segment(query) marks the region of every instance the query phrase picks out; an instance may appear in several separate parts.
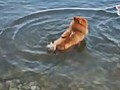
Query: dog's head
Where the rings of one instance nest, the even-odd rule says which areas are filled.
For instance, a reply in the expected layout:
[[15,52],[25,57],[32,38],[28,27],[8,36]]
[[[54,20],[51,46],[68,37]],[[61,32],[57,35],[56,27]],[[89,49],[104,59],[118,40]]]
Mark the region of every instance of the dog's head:
[[71,24],[72,29],[74,30],[78,30],[83,33],[86,34],[88,33],[88,22],[86,18],[78,16],[75,16],[72,21]]

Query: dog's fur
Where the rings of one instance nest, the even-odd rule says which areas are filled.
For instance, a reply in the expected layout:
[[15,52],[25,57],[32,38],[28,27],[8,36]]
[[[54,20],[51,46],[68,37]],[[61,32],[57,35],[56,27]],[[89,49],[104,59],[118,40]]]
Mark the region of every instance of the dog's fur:
[[54,41],[54,43],[51,42],[49,45],[47,45],[48,48],[53,51],[58,50],[66,50],[71,47],[80,43],[85,37],[88,33],[88,23],[87,19],[83,18],[85,17],[75,16],[71,23],[70,24],[69,28],[61,35],[61,37]]

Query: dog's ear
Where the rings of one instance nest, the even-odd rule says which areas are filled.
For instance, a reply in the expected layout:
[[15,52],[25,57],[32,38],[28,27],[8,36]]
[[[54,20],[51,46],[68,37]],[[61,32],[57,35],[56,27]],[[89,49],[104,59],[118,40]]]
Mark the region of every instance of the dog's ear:
[[74,22],[76,19],[76,17],[74,17]]
[[74,21],[78,21],[79,19],[76,15],[74,18]]

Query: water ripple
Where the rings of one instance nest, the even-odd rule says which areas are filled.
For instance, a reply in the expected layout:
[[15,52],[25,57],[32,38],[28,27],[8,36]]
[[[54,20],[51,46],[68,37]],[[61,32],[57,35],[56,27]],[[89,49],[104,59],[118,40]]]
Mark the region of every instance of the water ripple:
[[[102,63],[105,62],[118,62],[119,58],[120,50],[120,39],[119,32],[120,34],[119,25],[119,21],[120,19],[115,12],[113,12],[115,7],[109,7],[104,9],[102,8],[65,8],[49,9],[36,12],[30,14],[23,17],[21,17],[16,20],[7,28],[0,32],[0,52],[2,57],[5,56],[6,61],[12,65],[18,68],[23,72],[27,72],[27,71],[40,73],[44,71],[47,72],[52,72],[56,71],[57,74],[63,74],[61,75],[67,74],[73,77],[74,78],[78,78],[86,80],[85,77],[92,77],[94,73],[98,77],[97,71],[100,71],[101,73],[101,76],[108,72],[107,68],[111,68],[109,64],[103,71],[100,70],[100,68],[104,68],[102,65],[103,65],[107,66],[107,63]],[[89,22],[89,33],[85,40],[84,44],[79,47],[74,48],[67,52],[63,53],[55,53],[57,54],[47,52],[46,47],[47,44],[51,41],[53,41],[59,37],[62,32],[68,27],[71,20],[72,20],[74,16],[79,16],[83,16],[87,18]],[[84,74],[80,73],[84,71]],[[81,75],[81,77],[78,76]],[[88,73],[85,72],[87,71]]]

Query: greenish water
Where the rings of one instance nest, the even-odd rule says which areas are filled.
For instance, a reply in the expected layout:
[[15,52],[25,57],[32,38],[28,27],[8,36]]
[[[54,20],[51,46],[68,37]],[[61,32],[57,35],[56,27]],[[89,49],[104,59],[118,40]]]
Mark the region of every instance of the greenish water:
[[[18,1],[14,0],[1,0],[0,3],[0,63],[0,90],[17,90],[34,90],[120,90],[120,34],[119,36],[120,30],[120,17],[116,14],[116,10],[115,5],[119,4],[119,0],[108,0],[110,1],[105,0],[99,1],[101,0],[94,0],[88,3],[88,0],[82,1],[67,1],[69,0],[63,1],[64,0],[58,1],[53,1],[55,0],[50,1],[46,0],[47,1],[39,0],[41,1],[25,0]],[[71,21],[74,16],[83,16],[87,18],[89,22],[89,34],[79,47],[76,47],[66,52],[60,53],[56,53],[47,52],[46,45],[51,41],[53,41],[59,37],[65,30]]]

